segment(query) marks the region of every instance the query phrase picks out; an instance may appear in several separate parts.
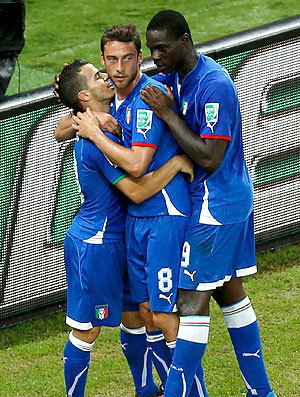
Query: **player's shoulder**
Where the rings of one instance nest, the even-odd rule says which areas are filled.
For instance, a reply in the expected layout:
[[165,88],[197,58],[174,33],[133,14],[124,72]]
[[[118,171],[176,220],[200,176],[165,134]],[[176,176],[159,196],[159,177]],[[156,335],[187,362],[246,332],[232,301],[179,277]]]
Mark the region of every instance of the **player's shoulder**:
[[[87,139],[79,137],[77,137],[76,140],[75,144],[75,148],[77,148],[77,151],[80,151],[82,157],[89,158],[93,158],[98,157],[103,155],[102,151],[91,141]],[[120,141],[119,137],[109,132],[105,131],[104,130],[104,135],[105,135],[114,142],[120,144]]]
[[144,77],[141,83],[141,88],[143,88],[149,85],[152,85],[158,88],[164,92],[166,92],[163,82],[162,82],[144,74]]
[[208,92],[220,91],[226,93],[233,93],[236,91],[232,80],[226,69],[222,68],[216,68],[210,70],[206,73],[198,84],[198,88],[199,92]]
[[152,79],[170,87],[171,86],[173,86],[176,79],[176,74],[177,74],[174,70],[173,72],[165,74],[164,73],[160,73],[152,76]]

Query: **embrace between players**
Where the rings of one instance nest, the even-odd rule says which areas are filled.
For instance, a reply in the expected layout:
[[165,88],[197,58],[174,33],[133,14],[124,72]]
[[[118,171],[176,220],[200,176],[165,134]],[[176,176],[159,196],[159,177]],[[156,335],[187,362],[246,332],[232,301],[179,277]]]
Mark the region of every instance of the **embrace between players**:
[[[245,164],[242,143],[240,110],[236,90],[228,74],[219,64],[195,50],[189,27],[184,17],[176,11],[164,10],[154,16],[147,27],[146,42],[159,74],[153,79],[140,72],[141,42],[135,26],[131,24],[113,26],[105,31],[101,39],[101,58],[108,76],[86,61],[78,60],[65,66],[57,79],[55,90],[61,101],[73,110],[74,114],[63,117],[55,130],[56,140],[70,139],[77,134],[74,150],[77,176],[83,200],[80,210],[67,233],[65,241],[65,261],[68,286],[66,323],[72,327],[64,352],[64,369],[67,397],[83,397],[92,348],[102,326],[120,326],[122,348],[132,373],[137,397],[199,397],[208,396],[204,380],[202,361],[209,335],[209,303],[212,296],[220,307],[226,323],[246,387],[246,396],[275,397],[268,380],[264,364],[257,320],[250,301],[243,288],[241,277],[255,273],[256,269],[253,221],[253,186]],[[159,374],[163,387],[158,389],[153,379],[152,362]],[[126,206],[120,192],[129,198]]]

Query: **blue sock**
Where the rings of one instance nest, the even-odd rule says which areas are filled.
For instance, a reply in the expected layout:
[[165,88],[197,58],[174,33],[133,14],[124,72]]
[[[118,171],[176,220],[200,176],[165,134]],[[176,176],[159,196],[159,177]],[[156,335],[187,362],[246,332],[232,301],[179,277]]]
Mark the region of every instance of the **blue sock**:
[[[195,379],[193,382],[189,395],[189,397],[200,397],[204,396],[203,390],[206,390],[203,378],[203,374],[204,376],[202,365],[199,365],[197,373],[196,371]],[[172,359],[174,358],[175,349],[176,345],[176,341],[172,342],[166,342],[167,346],[169,347]]]
[[163,385],[164,387],[166,382],[170,366],[172,359],[169,347],[167,347],[165,339],[162,333],[158,329],[158,331],[147,332],[147,344],[149,349],[151,353],[151,357],[154,365],[157,371]]
[[250,301],[246,296],[243,300],[230,306],[221,308],[235,351],[243,378],[248,391],[247,396],[266,397],[272,390],[270,386],[264,363],[258,325],[254,311]]
[[145,327],[134,329],[130,329],[121,324],[120,327],[120,341],[123,353],[128,363],[134,382],[136,393],[141,397],[147,397],[155,393],[159,390],[154,381],[152,371],[151,353],[147,347],[146,338]]
[[[164,397],[168,397],[189,396],[191,391],[194,380],[197,379],[193,387],[193,392],[195,396],[207,397],[208,395],[204,384],[203,371],[201,362],[205,351],[208,339],[210,318],[207,316],[185,316],[180,318],[179,330],[175,350],[174,358],[170,368],[168,379],[165,388]],[[197,373],[197,378],[194,377]]]
[[80,340],[74,336],[72,330],[70,333],[68,342],[66,344],[64,351],[64,371],[66,391],[68,397],[83,397],[85,389],[87,377],[90,361],[90,354],[93,347],[94,343],[90,344]]

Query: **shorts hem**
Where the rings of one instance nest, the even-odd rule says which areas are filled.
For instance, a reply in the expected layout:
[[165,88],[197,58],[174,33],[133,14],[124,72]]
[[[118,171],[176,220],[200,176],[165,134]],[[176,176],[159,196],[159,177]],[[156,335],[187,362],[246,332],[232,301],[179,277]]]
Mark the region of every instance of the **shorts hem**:
[[101,327],[105,326],[106,327],[110,327],[114,328],[119,326],[121,322],[121,318],[119,322],[113,322],[109,323],[109,322],[104,320],[98,321],[96,320],[92,322],[81,322],[73,319],[68,316],[66,316],[66,324],[71,327],[75,329],[77,329],[81,331],[87,331],[95,327]]
[[82,331],[86,331],[91,329],[94,327],[92,323],[90,322],[80,322],[76,320],[75,320],[68,316],[66,316],[66,324],[71,327]]

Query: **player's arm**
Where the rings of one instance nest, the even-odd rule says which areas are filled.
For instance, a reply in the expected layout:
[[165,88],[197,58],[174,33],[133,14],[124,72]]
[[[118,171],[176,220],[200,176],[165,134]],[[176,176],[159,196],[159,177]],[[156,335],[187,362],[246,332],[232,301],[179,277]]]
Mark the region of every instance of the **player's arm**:
[[163,189],[174,177],[178,172],[182,172],[188,175],[188,179],[192,181],[194,177],[193,170],[193,165],[190,159],[186,156],[182,155],[183,156],[176,156],[172,158],[159,169],[137,178],[128,175],[128,176],[120,180],[115,184],[117,188],[136,204],[139,204],[151,197]]
[[226,147],[228,141],[221,139],[203,139],[189,129],[185,123],[174,110],[172,100],[160,90],[153,86],[147,86],[142,92],[142,99],[149,105],[156,115],[160,118],[167,124],[178,143],[183,149],[196,163],[209,172],[215,171],[221,164]]
[[63,116],[59,121],[58,125],[55,129],[54,136],[57,141],[60,142],[74,138],[76,136],[76,132],[73,128],[72,125],[73,121],[71,113],[67,115]]
[[112,161],[131,175],[135,177],[140,177],[147,169],[155,151],[155,148],[149,147],[143,147],[135,146],[131,148],[126,148],[110,140],[102,131],[99,127],[95,116],[89,109],[84,113],[78,113],[77,116],[73,116],[74,123],[73,124],[73,128],[78,130],[78,135],[90,140]]
[[[72,127],[73,121],[72,116],[73,115],[69,114],[62,117],[59,122],[55,130],[54,135],[55,139],[59,142],[63,142],[63,141],[71,139],[75,137],[77,131]],[[120,128],[118,124],[116,119],[109,114],[104,112],[95,112],[95,114],[98,124],[102,128],[106,131],[116,134],[120,134]]]

